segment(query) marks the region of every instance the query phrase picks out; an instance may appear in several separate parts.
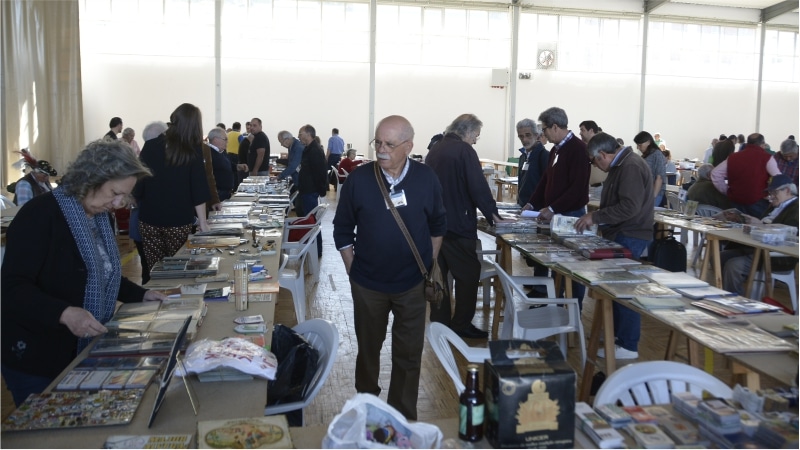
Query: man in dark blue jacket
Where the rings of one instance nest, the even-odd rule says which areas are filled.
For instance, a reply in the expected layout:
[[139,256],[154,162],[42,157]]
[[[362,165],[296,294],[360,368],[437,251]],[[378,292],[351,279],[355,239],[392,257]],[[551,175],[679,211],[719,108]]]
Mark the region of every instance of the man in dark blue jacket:
[[388,324],[389,312],[394,316],[392,328],[392,370],[387,402],[412,421],[417,419],[416,409],[424,341],[426,308],[423,275],[412,250],[392,213],[388,208],[378,182],[385,186],[428,271],[437,255],[447,227],[439,180],[430,168],[408,158],[413,146],[414,131],[410,123],[402,116],[389,116],[380,121],[376,129],[374,144],[376,161],[365,165],[351,173],[341,187],[340,198],[335,214],[333,236],[349,274],[354,307],[354,322],[358,345],[355,379],[356,391],[379,395],[380,356]]
[[477,219],[476,208],[480,209],[490,224],[499,219],[497,206],[484,176],[478,156],[473,147],[481,133],[482,123],[474,114],[463,114],[455,119],[448,127],[443,138],[432,147],[426,158],[426,164],[432,168],[438,177],[442,187],[444,205],[447,212],[447,230],[438,260],[443,277],[451,273],[455,282],[455,309],[451,315],[449,296],[442,301],[439,308],[431,307],[430,320],[443,323],[455,331],[459,336],[469,338],[486,338],[488,333],[475,327],[472,323],[476,308],[476,302],[481,266],[477,254]]

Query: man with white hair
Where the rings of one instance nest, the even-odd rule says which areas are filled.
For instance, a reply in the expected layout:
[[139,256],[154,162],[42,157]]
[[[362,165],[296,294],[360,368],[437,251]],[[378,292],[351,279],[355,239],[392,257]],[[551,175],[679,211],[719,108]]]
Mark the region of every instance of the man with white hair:
[[222,128],[216,127],[209,131],[208,136],[208,146],[212,151],[210,152],[211,156],[212,170],[216,185],[216,189],[221,202],[230,198],[234,187],[234,174],[231,163],[226,154],[227,144],[228,140],[227,133]]
[[[798,207],[798,188],[788,176],[781,174],[773,177],[766,191],[771,205],[761,220],[754,217],[745,215],[746,223],[758,225],[764,223],[779,224],[798,227],[798,217],[800,213]],[[748,246],[739,246],[734,243],[729,243],[721,254],[721,264],[723,268],[723,289],[748,297],[749,293],[744,292],[744,283],[750,271],[753,259],[753,248]],[[782,257],[771,257],[770,260],[773,271],[785,271],[794,269],[798,261],[798,258]]]

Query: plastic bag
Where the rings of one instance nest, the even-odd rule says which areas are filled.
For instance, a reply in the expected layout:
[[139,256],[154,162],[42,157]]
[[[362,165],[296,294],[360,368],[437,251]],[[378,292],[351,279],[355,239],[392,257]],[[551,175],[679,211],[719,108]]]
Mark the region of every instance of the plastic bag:
[[341,412],[332,421],[322,442],[323,449],[353,448],[440,448],[443,434],[440,429],[434,425],[420,422],[410,424],[401,413],[376,396],[369,394],[357,394],[346,402]]
[[[183,363],[188,373],[203,373],[222,367],[232,368],[247,374],[271,380],[275,378],[278,363],[275,355],[263,348],[247,340],[240,338],[226,338],[220,341],[205,339],[191,344],[187,349]],[[177,376],[185,376],[182,368],[179,364],[175,372]]]
[[307,389],[317,372],[319,361],[319,352],[311,346],[305,338],[292,329],[280,324],[276,324],[273,331],[271,348],[277,358],[278,366],[274,379],[268,383],[267,400],[267,405],[274,405],[300,401],[304,398]]

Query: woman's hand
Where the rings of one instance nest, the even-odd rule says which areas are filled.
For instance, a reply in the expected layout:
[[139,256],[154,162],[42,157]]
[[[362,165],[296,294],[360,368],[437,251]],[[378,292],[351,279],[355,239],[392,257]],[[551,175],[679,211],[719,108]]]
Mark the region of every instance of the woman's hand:
[[67,326],[68,328],[75,336],[85,338],[93,337],[108,332],[107,328],[95,319],[90,312],[82,308],[71,306],[65,309],[61,314],[59,322]]
[[164,301],[168,299],[167,295],[162,292],[154,290],[147,290],[144,295],[143,301]]

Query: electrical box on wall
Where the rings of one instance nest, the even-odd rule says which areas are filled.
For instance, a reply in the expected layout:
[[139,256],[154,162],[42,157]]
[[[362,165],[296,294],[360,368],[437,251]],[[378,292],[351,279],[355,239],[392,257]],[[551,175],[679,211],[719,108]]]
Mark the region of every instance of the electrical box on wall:
[[492,69],[492,75],[491,86],[500,86],[504,87],[508,85],[508,69],[504,68],[500,68],[498,69]]

